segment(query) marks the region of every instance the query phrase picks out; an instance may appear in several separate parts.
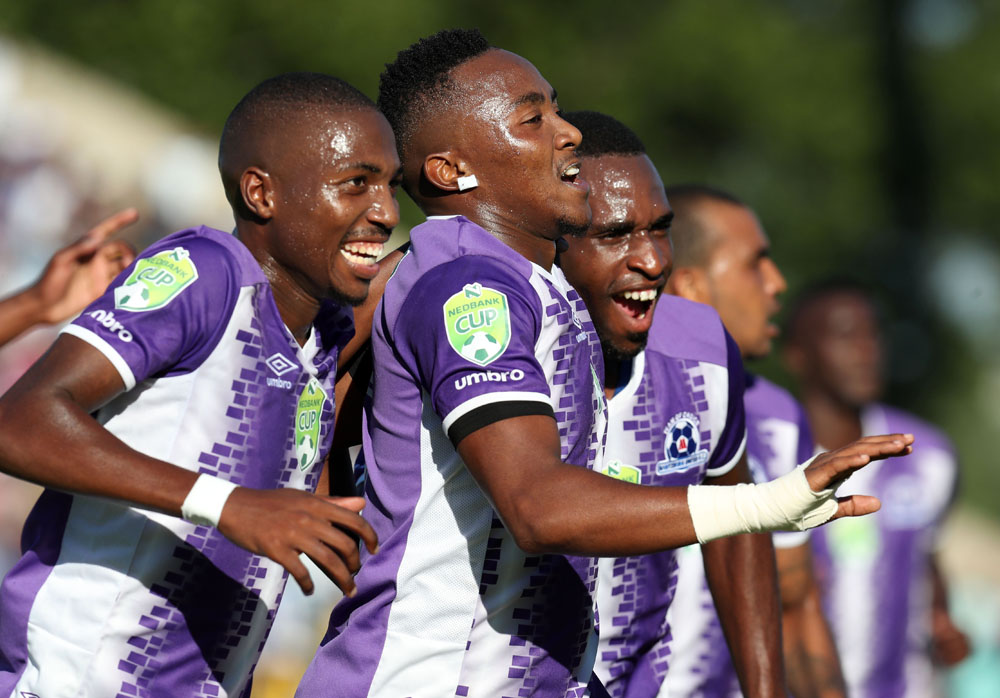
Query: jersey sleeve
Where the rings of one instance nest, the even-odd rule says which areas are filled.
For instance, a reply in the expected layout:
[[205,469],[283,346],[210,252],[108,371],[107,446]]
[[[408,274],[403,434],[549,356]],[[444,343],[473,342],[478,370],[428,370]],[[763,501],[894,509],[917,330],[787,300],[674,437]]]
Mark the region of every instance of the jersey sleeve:
[[734,468],[745,451],[746,445],[746,415],[744,403],[744,396],[746,380],[741,355],[738,347],[728,332],[724,330],[727,351],[728,391],[727,417],[723,431],[712,453],[705,472],[706,477],[718,477],[727,473]]
[[239,291],[237,272],[230,254],[219,244],[207,239],[194,236],[162,242],[149,248],[115,279],[106,291],[61,332],[87,342],[102,353],[118,371],[127,390],[150,377],[185,373],[194,370],[212,351],[224,331]]
[[541,304],[529,281],[497,260],[482,256],[467,256],[436,267],[423,276],[412,288],[396,319],[392,335],[410,353],[421,384],[430,395],[432,406],[442,421],[446,435],[456,444],[469,433],[503,419],[531,414],[553,415],[548,384],[534,351],[542,323]]

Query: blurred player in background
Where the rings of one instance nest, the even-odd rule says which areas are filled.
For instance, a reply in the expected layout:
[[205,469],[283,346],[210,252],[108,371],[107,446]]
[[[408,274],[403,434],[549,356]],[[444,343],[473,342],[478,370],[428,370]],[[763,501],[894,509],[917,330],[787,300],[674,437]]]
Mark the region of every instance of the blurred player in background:
[[798,381],[818,448],[834,448],[864,435],[894,428],[916,434],[915,453],[885,468],[880,463],[855,475],[843,488],[842,492],[871,492],[880,498],[883,507],[870,518],[839,523],[813,537],[824,596],[852,698],[921,697],[934,695],[932,657],[949,666],[961,661],[970,652],[965,636],[954,626],[947,610],[945,586],[934,555],[942,522],[955,496],[958,469],[953,445],[942,432],[907,412],[876,402],[883,391],[885,363],[877,310],[861,286],[835,280],[812,288],[797,299],[789,315],[785,354],[787,365]]
[[[662,293],[671,269],[670,231],[673,214],[662,183],[639,138],[617,119],[594,112],[571,112],[565,117],[583,133],[581,174],[592,186],[590,200],[593,218],[589,231],[565,238],[570,248],[560,255],[560,265],[591,311],[602,346],[609,414],[604,474],[637,484],[665,486],[751,482],[745,453],[744,378],[739,349],[712,308]],[[677,581],[676,550],[649,555],[601,559],[597,599],[600,618],[600,643],[595,670],[611,696],[655,696],[672,667],[669,645],[672,630],[666,620]],[[747,535],[719,539],[704,545],[707,570],[748,696],[773,696],[784,690],[774,554],[769,535]]]
[[358,562],[355,533],[374,551],[375,534],[357,513],[362,500],[335,500],[311,495],[333,433],[333,392],[338,354],[353,332],[349,305],[362,302],[378,268],[374,261],[399,216],[394,194],[400,166],[391,130],[371,101],[345,82],[318,73],[293,73],[263,82],[242,99],[225,123],[218,164],[236,222],[235,235],[203,227],[180,231],[151,246],[61,334],[47,354],[0,400],[0,469],[47,486],[24,527],[24,555],[0,588],[0,695],[77,696],[244,696],[289,572],[308,594],[313,585],[300,556],[306,554],[349,594]]
[[[667,287],[671,293],[715,307],[736,342],[743,358],[750,360],[768,355],[778,328],[770,322],[779,307],[777,296],[786,290],[785,279],[770,256],[769,240],[754,212],[729,193],[703,186],[668,187],[667,194],[676,214],[671,236],[674,247],[674,270]],[[784,650],[789,686],[795,696],[844,697],[843,682],[830,632],[822,613],[807,532],[781,532],[773,534],[779,576]],[[710,562],[696,546],[682,550],[677,598],[672,610],[674,637],[667,686],[670,696],[723,696],[740,695],[726,640],[732,648],[732,639],[726,629],[726,610],[712,606],[709,590],[715,591],[714,579],[705,575]],[[746,378],[747,455],[755,478],[759,481],[780,477],[813,455],[813,444],[804,411],[789,393],[763,378],[748,372]]]

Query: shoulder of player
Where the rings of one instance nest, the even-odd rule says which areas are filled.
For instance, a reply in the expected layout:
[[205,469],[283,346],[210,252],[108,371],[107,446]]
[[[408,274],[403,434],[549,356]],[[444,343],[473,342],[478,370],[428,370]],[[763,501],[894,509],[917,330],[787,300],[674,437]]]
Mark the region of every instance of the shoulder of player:
[[712,307],[672,295],[664,294],[658,300],[646,350],[676,359],[695,360],[725,366],[729,363],[725,329],[718,314]]
[[202,271],[211,270],[212,275],[217,276],[223,268],[230,270],[235,278],[246,284],[256,283],[265,279],[259,264],[247,247],[233,235],[207,226],[201,226],[179,231],[160,239],[148,247],[139,255],[139,259],[168,254],[180,249],[194,267],[196,273],[200,276]]
[[528,280],[533,272],[533,266],[528,260],[481,227],[461,216],[446,218],[433,218],[413,228],[410,233],[410,253],[405,261],[410,273],[422,277],[430,270],[460,259],[487,265],[491,263]]
[[915,438],[914,448],[916,453],[921,450],[933,448],[954,453],[954,447],[950,438],[938,427],[907,411],[881,403],[875,403],[864,409],[863,418],[865,425],[865,431],[869,432],[873,430],[888,433],[913,433]]
[[804,420],[804,411],[800,404],[789,391],[761,376],[747,373],[747,385],[744,397],[747,413],[763,418],[775,418],[794,423],[798,423]]

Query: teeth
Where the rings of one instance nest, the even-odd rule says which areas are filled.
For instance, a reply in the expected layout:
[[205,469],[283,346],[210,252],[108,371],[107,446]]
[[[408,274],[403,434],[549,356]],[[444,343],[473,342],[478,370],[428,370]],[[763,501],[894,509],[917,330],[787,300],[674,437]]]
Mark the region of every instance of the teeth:
[[346,251],[355,255],[368,256],[377,258],[382,253],[383,247],[383,243],[369,242],[349,242],[343,245],[342,252]]
[[353,254],[345,249],[341,249],[340,252],[350,263],[361,265],[371,265],[375,263],[375,258],[372,256],[365,256]]
[[564,171],[563,176],[572,177],[578,175],[580,171],[579,165],[572,165]]
[[654,289],[646,289],[648,290],[636,291],[627,291],[622,294],[625,299],[640,301],[650,301],[655,299],[658,292]]
[[640,320],[645,318],[646,314],[645,312],[644,312],[637,316],[637,320],[638,318]]

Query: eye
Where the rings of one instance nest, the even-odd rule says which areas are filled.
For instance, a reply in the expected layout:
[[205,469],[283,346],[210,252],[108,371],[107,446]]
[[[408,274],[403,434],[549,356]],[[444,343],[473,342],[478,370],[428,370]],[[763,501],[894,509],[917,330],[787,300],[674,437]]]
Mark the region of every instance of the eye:
[[529,124],[540,123],[542,120],[542,116],[540,112],[536,114],[522,123]]

